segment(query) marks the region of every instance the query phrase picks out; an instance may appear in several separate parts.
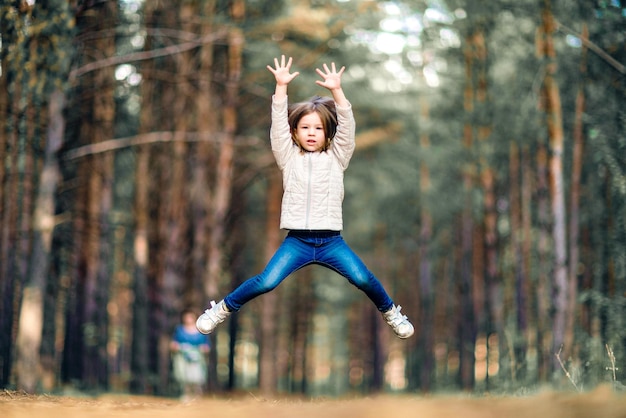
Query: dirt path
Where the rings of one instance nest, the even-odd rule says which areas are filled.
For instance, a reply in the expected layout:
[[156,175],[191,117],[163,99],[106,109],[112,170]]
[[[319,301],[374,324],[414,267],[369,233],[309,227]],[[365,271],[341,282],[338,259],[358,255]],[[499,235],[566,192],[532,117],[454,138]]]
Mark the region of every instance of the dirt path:
[[34,396],[5,391],[0,393],[0,418],[98,418],[102,417],[163,418],[408,418],[492,418],[584,418],[626,418],[626,394],[614,394],[610,388],[603,387],[587,394],[562,394],[549,392],[527,397],[499,397],[495,396],[473,397],[460,395],[442,396],[378,396],[374,397],[336,400],[311,400],[303,401],[278,399],[272,400],[261,399],[250,396],[232,399],[209,397],[186,402],[170,399],[117,395],[109,395],[96,398],[80,398],[40,395]]

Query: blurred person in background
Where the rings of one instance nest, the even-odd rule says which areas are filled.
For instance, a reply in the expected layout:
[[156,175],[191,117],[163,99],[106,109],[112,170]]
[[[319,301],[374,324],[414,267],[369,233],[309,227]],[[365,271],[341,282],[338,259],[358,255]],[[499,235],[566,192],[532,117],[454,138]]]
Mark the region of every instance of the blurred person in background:
[[207,381],[207,364],[208,354],[210,350],[210,341],[207,335],[200,333],[195,326],[196,314],[192,309],[185,309],[181,314],[181,323],[176,326],[170,345],[170,349],[172,354],[173,370],[173,375],[175,379],[179,384],[182,391],[182,400],[188,400],[194,397],[201,396],[204,392]]

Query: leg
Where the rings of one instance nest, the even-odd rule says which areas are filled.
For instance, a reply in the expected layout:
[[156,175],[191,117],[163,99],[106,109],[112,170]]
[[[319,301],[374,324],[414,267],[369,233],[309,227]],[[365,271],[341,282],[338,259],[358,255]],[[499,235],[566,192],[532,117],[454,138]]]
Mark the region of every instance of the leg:
[[223,300],[227,308],[232,311],[239,311],[242,306],[259,295],[269,292],[274,289],[287,277],[293,272],[312,262],[312,252],[309,246],[301,241],[291,237],[286,237],[281,245],[268,263],[263,272],[247,280],[240,285]]
[[316,261],[338,272],[348,279],[348,281],[364,292],[376,306],[398,337],[403,338],[407,338],[414,334],[414,328],[406,316],[400,313],[401,307],[395,306],[380,282],[367,268],[357,255],[350,248],[340,235],[328,241],[319,253]]
[[352,284],[364,292],[375,305],[380,312],[386,312],[393,306],[393,302],[378,279],[368,269],[359,257],[354,253],[341,236],[337,236],[327,242],[320,250],[317,254],[317,262],[337,272],[346,278]]
[[196,321],[196,327],[202,334],[209,334],[234,311],[238,311],[243,305],[252,299],[275,288],[292,272],[312,262],[312,254],[311,247],[305,243],[287,236],[262,273],[249,279],[243,283],[219,303],[211,302],[211,307],[204,312]]

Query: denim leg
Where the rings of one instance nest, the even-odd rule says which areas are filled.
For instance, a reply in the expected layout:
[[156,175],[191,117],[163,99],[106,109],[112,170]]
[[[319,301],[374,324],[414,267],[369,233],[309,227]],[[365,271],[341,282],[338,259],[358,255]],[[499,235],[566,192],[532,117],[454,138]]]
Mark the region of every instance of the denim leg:
[[393,302],[378,279],[368,269],[362,261],[347,244],[341,236],[337,236],[330,239],[316,251],[316,262],[332,269],[342,275],[352,284],[364,292],[375,305],[379,311],[385,312],[392,308]]
[[232,311],[239,311],[242,306],[259,295],[269,292],[275,288],[291,273],[311,263],[313,254],[310,247],[296,239],[291,237],[286,237],[281,245],[261,273],[245,281],[226,297],[224,301],[227,307]]

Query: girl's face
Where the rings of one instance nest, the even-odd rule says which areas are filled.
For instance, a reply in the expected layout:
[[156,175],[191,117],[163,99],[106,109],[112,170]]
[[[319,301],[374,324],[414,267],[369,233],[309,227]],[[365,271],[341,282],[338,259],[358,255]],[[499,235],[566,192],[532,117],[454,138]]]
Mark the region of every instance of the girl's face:
[[193,313],[189,312],[187,312],[183,315],[182,320],[183,325],[188,326],[188,327],[195,326],[196,317]]
[[295,138],[303,149],[308,152],[314,152],[321,151],[324,147],[326,138],[321,118],[317,112],[312,112],[302,117],[298,122],[295,133]]

